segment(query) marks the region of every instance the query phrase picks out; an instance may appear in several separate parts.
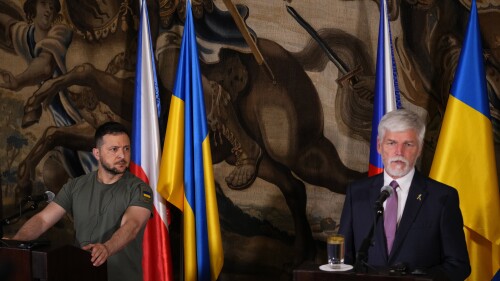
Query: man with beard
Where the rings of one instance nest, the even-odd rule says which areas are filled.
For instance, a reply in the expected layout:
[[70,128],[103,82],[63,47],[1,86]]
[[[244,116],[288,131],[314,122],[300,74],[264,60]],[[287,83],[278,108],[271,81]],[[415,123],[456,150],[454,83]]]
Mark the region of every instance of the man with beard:
[[[425,129],[425,125],[416,114],[408,110],[402,109],[389,112],[381,120],[378,128],[377,149],[381,156],[384,166],[384,173],[352,183],[348,188],[342,213],[339,232],[345,236],[345,263],[354,264],[357,270],[373,269],[383,271],[393,269],[415,274],[427,274],[447,280],[463,280],[469,275],[471,270],[464,236],[462,215],[459,206],[458,194],[455,189],[426,177],[416,171],[415,164],[422,151]],[[371,243],[362,246],[363,242],[369,235],[375,220],[376,222]],[[391,195],[385,201],[379,197],[384,191]]]
[[98,163],[98,169],[86,175],[73,179],[66,183],[51,203],[22,226],[13,239],[23,241],[36,239],[57,222],[68,212],[73,216],[76,235],[76,244],[83,249],[91,252],[91,261],[94,266],[99,266],[107,261],[108,280],[142,280],[142,242],[145,226],[152,213],[152,190],[148,185],[133,175],[128,170],[131,155],[129,135],[125,127],[115,122],[109,122],[100,126],[95,132],[95,147],[92,152]]

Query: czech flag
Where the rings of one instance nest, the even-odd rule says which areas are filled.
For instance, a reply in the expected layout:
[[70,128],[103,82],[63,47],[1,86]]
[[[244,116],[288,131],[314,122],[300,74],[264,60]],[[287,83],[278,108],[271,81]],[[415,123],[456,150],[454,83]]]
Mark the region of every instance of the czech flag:
[[153,216],[148,222],[146,226],[143,243],[143,273],[144,281],[162,281],[173,280],[173,275],[168,224],[167,209],[164,198],[157,194],[156,187],[159,176],[160,152],[160,144],[158,118],[160,107],[158,88],[150,34],[148,15],[146,3],[142,0],[141,7],[140,27],[138,37],[138,53],[136,71],[136,83],[134,100],[131,149],[132,153],[130,171],[152,187],[154,207]]
[[380,0],[380,15],[379,32],[377,56],[375,92],[374,103],[370,149],[369,168],[368,173],[369,177],[383,172],[383,164],[382,159],[377,150],[377,146],[378,126],[381,119],[387,112],[401,108],[401,103],[397,77],[397,72],[393,52],[387,5],[386,0]]

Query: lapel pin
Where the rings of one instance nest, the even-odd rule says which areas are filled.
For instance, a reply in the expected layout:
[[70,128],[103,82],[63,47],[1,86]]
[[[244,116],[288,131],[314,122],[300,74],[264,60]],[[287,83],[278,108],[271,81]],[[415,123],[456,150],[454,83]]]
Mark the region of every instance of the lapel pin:
[[421,196],[422,198],[422,194],[420,194],[417,196],[417,200],[421,201],[422,200]]

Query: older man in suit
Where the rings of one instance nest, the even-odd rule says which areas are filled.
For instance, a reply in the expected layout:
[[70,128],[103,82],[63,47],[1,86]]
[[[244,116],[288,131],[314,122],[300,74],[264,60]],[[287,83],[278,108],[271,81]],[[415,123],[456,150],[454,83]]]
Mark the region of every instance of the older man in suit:
[[[386,269],[397,267],[411,273],[426,273],[452,280],[463,280],[469,275],[471,270],[463,230],[463,221],[459,205],[458,193],[455,189],[426,177],[416,171],[415,164],[422,151],[425,125],[415,113],[405,109],[388,112],[382,119],[378,128],[377,148],[382,157],[384,165],[384,173],[355,182],[348,187],[340,223],[339,233],[345,235],[345,263],[356,264],[356,268]],[[381,186],[391,194],[384,203],[380,203]],[[372,238],[369,248],[362,246],[373,227]]]

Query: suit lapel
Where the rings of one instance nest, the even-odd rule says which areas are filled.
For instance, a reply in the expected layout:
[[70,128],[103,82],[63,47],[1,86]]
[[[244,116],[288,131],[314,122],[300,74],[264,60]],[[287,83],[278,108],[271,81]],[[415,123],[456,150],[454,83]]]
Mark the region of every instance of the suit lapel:
[[380,193],[380,191],[383,186],[383,174],[377,176],[375,176],[373,182],[372,181],[372,186],[370,190],[370,199],[371,207],[373,208],[376,201]]
[[[381,215],[375,228],[375,231],[373,239],[374,245],[372,246],[377,253],[383,253],[383,257],[384,261],[388,259],[386,248],[386,243],[384,227],[383,222],[383,215]],[[375,179],[372,184],[372,188],[370,190],[370,206],[374,215],[376,211],[374,208],[376,201],[380,193],[380,191],[383,186],[383,173],[373,178]]]
[[427,187],[425,183],[424,178],[416,171],[413,179],[411,184],[408,196],[403,213],[400,223],[397,230],[391,254],[389,258],[389,264],[391,264],[394,254],[398,251],[400,246],[402,245],[407,234],[410,229],[413,222],[426,198],[427,194]]

